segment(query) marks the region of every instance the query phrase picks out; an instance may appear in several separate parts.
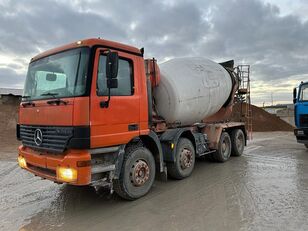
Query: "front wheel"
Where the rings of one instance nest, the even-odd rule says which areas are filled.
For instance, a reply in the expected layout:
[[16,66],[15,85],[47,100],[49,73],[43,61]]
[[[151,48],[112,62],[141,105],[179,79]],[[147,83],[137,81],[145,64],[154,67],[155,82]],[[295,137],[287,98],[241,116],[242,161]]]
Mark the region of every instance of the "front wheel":
[[125,199],[130,200],[134,200],[139,198],[143,196],[148,193],[152,186],[154,182],[155,176],[155,161],[153,156],[151,152],[145,147],[132,146],[127,148],[124,159],[123,164],[120,175],[118,179],[114,181],[114,189],[119,196]]

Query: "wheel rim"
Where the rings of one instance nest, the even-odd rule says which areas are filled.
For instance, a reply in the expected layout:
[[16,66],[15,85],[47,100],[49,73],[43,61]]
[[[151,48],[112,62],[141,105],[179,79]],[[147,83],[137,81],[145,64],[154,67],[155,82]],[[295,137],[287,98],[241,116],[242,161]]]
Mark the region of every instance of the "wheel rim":
[[186,169],[192,166],[193,160],[193,156],[192,151],[186,148],[182,149],[182,150],[180,154],[180,161],[181,167],[182,169]]
[[243,148],[244,142],[244,138],[242,134],[238,134],[236,137],[236,141],[235,139],[236,145],[238,150],[241,151]]
[[143,185],[149,180],[150,176],[150,169],[147,163],[143,160],[137,160],[132,166],[130,173],[130,178],[131,182],[134,186],[139,187]]
[[228,139],[227,138],[226,136],[223,140],[221,147],[223,155],[227,158],[229,156],[230,148],[230,143]]

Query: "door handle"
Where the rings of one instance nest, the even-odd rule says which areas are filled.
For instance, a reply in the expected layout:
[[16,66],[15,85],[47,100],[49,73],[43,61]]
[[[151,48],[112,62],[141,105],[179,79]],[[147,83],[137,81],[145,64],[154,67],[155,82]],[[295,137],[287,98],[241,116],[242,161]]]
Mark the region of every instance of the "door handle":
[[139,128],[138,124],[129,124],[128,127],[128,131],[135,131],[139,129]]

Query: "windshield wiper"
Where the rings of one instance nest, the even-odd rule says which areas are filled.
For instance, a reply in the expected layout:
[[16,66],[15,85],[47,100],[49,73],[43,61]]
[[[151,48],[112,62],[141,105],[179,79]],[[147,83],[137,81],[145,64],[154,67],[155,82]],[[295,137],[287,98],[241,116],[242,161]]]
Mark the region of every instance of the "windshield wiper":
[[[28,102],[21,103],[21,104],[23,107],[30,106],[35,106],[35,102],[34,104],[30,99]],[[22,96],[22,99],[26,99],[31,98],[31,96]]]
[[60,105],[62,103],[65,105],[67,105],[67,101],[65,101],[61,99],[57,98],[58,99],[52,100],[47,101],[47,104],[53,104]]
[[56,97],[58,94],[59,93],[47,92],[49,93],[44,93],[40,95],[43,96],[52,96],[57,99],[53,100],[51,100],[47,101],[47,104],[53,104],[60,105],[62,102],[65,106],[67,103],[67,102],[61,99]]
[[36,104],[31,101],[23,103],[20,104],[24,107],[29,106],[36,106],[34,105]]
[[32,97],[30,96],[22,96],[23,99],[26,99]]
[[42,96],[53,96],[55,98],[58,94],[59,93],[47,92],[49,93],[44,93],[40,95]]

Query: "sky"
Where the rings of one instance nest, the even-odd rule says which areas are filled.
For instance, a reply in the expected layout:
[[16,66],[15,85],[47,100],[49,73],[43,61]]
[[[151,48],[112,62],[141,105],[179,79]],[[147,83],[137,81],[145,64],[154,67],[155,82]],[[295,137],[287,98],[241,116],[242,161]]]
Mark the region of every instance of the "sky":
[[234,59],[236,64],[251,64],[251,91],[252,103],[259,105],[271,105],[273,99],[274,104],[281,103],[292,103],[292,90],[299,82],[308,80],[308,1],[304,0],[195,0],[188,1],[180,0],[161,0],[151,1],[137,0],[123,1],[83,0],[0,0],[0,87],[23,88],[28,64],[31,58],[41,52],[54,47],[82,39],[94,37],[99,37],[145,48],[145,57],[155,57],[159,63],[175,57],[200,56],[208,58],[218,62]]

